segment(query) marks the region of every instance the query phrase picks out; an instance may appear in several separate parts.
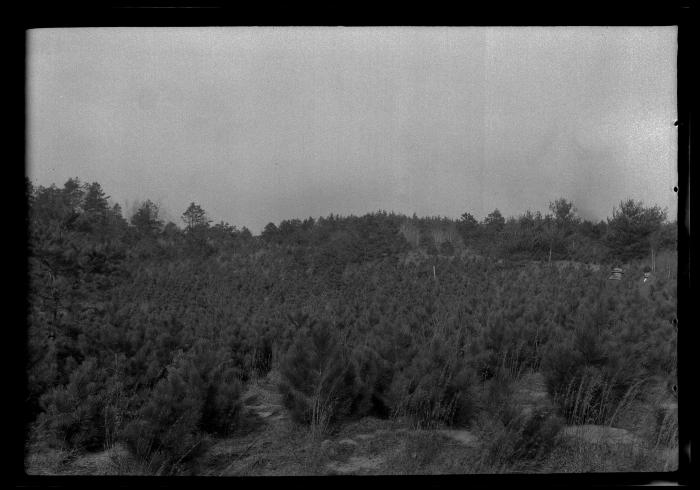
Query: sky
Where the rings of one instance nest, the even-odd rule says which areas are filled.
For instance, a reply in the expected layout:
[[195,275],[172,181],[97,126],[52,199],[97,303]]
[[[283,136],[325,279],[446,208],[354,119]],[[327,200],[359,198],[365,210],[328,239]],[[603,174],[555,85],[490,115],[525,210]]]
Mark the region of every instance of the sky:
[[632,198],[667,209],[670,219],[675,219],[677,174],[676,83],[677,29],[672,27],[310,27],[68,28],[27,31],[27,175],[37,185],[61,185],[70,177],[99,182],[108,195],[128,211],[132,204],[149,198],[160,205],[162,217],[177,222],[191,201],[200,204],[214,222],[225,221],[258,234],[267,223],[285,219],[368,213],[380,209],[409,215],[458,217],[468,211],[480,220],[497,207],[505,216],[546,209],[549,202],[561,196],[573,201],[581,217],[603,220],[623,198]]

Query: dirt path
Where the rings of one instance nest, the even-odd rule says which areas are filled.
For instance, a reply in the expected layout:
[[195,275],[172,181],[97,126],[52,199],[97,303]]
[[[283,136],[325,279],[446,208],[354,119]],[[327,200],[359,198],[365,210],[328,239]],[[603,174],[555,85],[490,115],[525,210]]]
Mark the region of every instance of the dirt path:
[[434,466],[432,461],[439,452],[444,460],[455,460],[446,454],[472,452],[480,445],[476,435],[467,430],[412,430],[402,421],[383,420],[371,417],[344,423],[333,432],[314,440],[307,428],[299,427],[292,422],[284,406],[275,379],[253,382],[243,395],[244,407],[241,431],[228,438],[213,441],[200,460],[199,474],[215,476],[256,475],[329,475],[396,474],[427,471],[433,472],[444,463]]
[[282,403],[282,397],[277,388],[275,378],[266,378],[250,383],[243,395],[243,409],[241,417],[240,429],[230,437],[215,440],[200,458],[200,473],[209,476],[226,476],[256,474],[285,474],[285,469],[292,474],[296,474],[294,457],[304,453],[303,450],[291,455],[285,448],[296,446],[293,441],[301,436],[292,423],[288,414]]
[[513,403],[520,408],[521,412],[525,415],[531,414],[534,410],[542,408],[551,408],[552,404],[546,386],[544,376],[540,373],[527,373],[515,384],[513,396]]

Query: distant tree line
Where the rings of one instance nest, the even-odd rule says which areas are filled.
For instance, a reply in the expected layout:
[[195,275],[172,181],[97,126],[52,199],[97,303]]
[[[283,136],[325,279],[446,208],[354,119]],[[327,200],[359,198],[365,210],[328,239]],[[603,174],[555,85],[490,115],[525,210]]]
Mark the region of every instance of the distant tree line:
[[148,199],[139,205],[127,221],[118,204],[110,205],[99,183],[82,183],[75,177],[67,181],[62,188],[55,186],[34,188],[27,180],[28,196],[34,229],[51,236],[61,230],[90,236],[113,248],[125,247],[120,252],[141,257],[206,256],[231,253],[246,253],[261,249],[280,248],[295,251],[301,265],[339,270],[350,264],[358,264],[411,251],[447,256],[464,251],[490,257],[517,260],[569,260],[593,263],[619,263],[650,258],[662,250],[674,250],[676,245],[676,222],[668,222],[665,210],[630,199],[623,200],[614,210],[613,216],[596,223],[579,217],[573,202],[561,198],[549,203],[549,213],[526,211],[519,216],[506,218],[497,208],[480,221],[467,211],[459,218],[409,216],[381,211],[360,216],[340,216],[331,214],[327,217],[283,220],[278,224],[268,223],[258,237],[244,227],[240,229],[223,221],[214,224],[200,205],[192,202],[182,214],[182,226],[172,222],[165,223],[159,216],[158,206]]
[[549,213],[527,211],[516,217],[505,218],[497,208],[480,222],[471,213],[464,213],[458,221],[447,218],[408,218],[402,225],[402,232],[409,242],[422,248],[430,254],[451,255],[455,249],[465,248],[481,255],[514,260],[569,260],[590,263],[622,263],[647,258],[662,250],[676,250],[677,222],[667,222],[666,212],[657,206],[647,207],[642,202],[631,199],[624,200],[615,208],[613,216],[596,223],[579,217],[572,202],[561,198],[549,203]]

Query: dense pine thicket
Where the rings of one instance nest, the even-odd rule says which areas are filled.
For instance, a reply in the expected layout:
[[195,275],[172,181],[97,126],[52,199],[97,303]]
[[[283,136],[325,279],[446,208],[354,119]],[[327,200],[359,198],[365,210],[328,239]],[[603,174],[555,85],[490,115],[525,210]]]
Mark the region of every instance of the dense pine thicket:
[[[479,383],[507,372],[542,370],[562,416],[576,416],[574,391],[586,384],[594,424],[615,416],[605,411],[650,376],[675,374],[675,270],[658,270],[648,284],[641,284],[642,270],[648,270],[650,253],[675,249],[675,230],[662,211],[630,200],[622,202],[612,218],[596,224],[578,219],[570,202],[562,199],[550,204],[552,214],[529,213],[507,220],[496,210],[480,223],[467,213],[459,219],[407,217],[390,213],[286,221],[266,226],[260,237],[222,222],[212,226],[201,206],[192,203],[183,214],[184,228],[160,221],[157,206],[147,200],[126,221],[118,205],[110,206],[99,184],[70,179],[63,187],[28,187],[30,246],[30,307],[28,323],[28,416],[34,432],[63,447],[93,450],[122,441],[141,457],[169,465],[192,453],[203,433],[227,434],[236,428],[244,386],[250,379],[278,369],[284,401],[296,421],[317,427],[368,414],[380,417],[405,416],[417,426],[470,425],[478,406],[474,391]],[[626,265],[623,281],[607,281],[608,268],[553,267],[559,260]]]

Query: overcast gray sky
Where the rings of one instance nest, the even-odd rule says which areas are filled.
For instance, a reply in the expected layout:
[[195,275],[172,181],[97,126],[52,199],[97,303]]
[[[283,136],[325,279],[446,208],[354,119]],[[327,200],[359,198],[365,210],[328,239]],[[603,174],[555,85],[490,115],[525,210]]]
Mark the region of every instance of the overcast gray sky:
[[671,219],[676,215],[676,68],[676,27],[648,27],[276,28],[120,28],[42,29],[28,32],[28,175],[36,185],[62,184],[70,177],[99,182],[116,203],[149,198],[161,204],[167,217],[177,222],[191,200],[200,204],[215,221],[224,220],[258,233],[266,223],[289,219],[385,210],[411,214],[452,216],[470,212],[480,219],[497,207],[507,216],[530,210],[546,210],[547,202],[561,196],[571,199],[584,217],[602,220],[622,198],[630,197],[667,208]]

